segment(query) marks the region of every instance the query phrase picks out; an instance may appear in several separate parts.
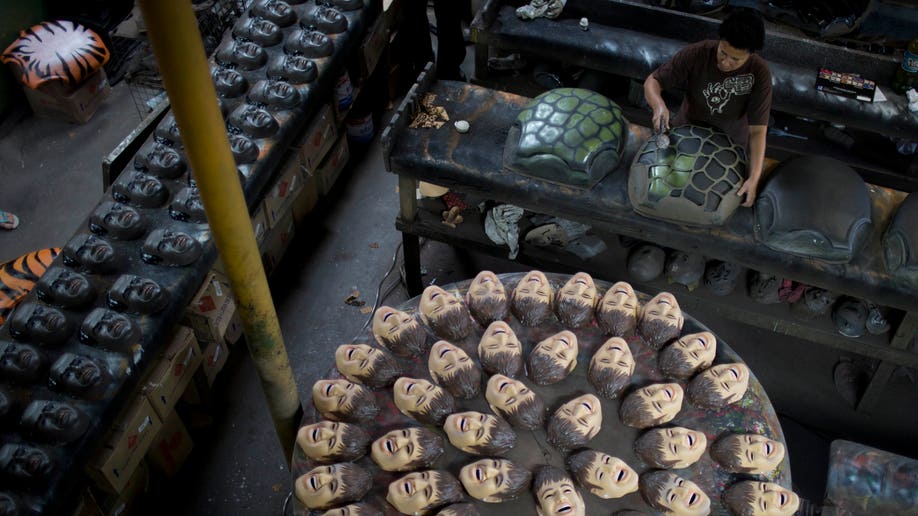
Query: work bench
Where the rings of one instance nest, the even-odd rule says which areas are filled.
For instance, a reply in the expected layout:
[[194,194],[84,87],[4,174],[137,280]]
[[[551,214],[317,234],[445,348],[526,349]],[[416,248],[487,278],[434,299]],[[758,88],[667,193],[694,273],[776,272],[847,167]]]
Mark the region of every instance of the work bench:
[[[399,176],[400,213],[396,225],[403,235],[406,278],[411,296],[421,292],[419,236],[505,257],[508,249],[490,242],[473,210],[466,210],[466,222],[454,229],[441,223],[440,210],[418,202],[416,187],[418,179],[443,186],[470,197],[513,204],[531,212],[551,215],[590,225],[598,235],[630,237],[732,263],[896,309],[892,318],[897,324],[888,335],[849,338],[839,335],[830,321],[804,322],[792,317],[785,305],[759,305],[741,293],[719,298],[700,289],[687,293],[679,290],[679,299],[687,309],[702,305],[729,319],[879,360],[879,365],[865,394],[859,399],[858,410],[867,411],[874,405],[896,366],[918,367],[918,354],[908,350],[918,325],[918,292],[891,278],[883,266],[880,238],[904,193],[869,184],[874,230],[866,245],[850,264],[839,265],[777,252],[754,240],[752,209],[740,208],[723,226],[705,228],[689,227],[642,217],[632,210],[627,195],[628,169],[635,151],[649,135],[649,129],[629,123],[626,148],[617,168],[591,189],[579,189],[530,178],[503,168],[503,150],[508,131],[529,98],[454,81],[435,81],[429,68],[410,92],[382,135],[387,169]],[[609,250],[585,261],[573,255],[522,244],[517,261],[550,264],[558,271],[582,270],[609,282],[627,278],[609,277],[624,269],[625,253],[607,238]],[[433,105],[444,107],[451,120],[468,120],[472,129],[464,135],[456,131],[450,123],[437,129],[408,127],[425,93],[435,94]],[[646,283],[634,282],[636,288],[652,293],[670,288],[663,280]]]

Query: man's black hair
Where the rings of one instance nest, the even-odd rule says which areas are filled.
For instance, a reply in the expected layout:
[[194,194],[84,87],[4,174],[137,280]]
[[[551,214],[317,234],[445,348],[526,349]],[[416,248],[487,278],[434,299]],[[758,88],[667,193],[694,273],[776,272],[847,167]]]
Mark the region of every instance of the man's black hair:
[[765,31],[763,21],[757,11],[749,9],[739,9],[732,12],[721,24],[718,30],[719,37],[735,48],[753,53],[762,49],[764,45]]

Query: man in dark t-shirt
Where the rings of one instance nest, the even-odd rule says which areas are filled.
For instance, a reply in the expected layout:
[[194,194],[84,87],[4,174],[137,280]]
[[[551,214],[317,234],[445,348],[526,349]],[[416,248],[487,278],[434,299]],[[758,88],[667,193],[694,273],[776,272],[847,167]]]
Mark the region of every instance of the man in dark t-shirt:
[[772,98],[772,81],[767,62],[755,53],[764,45],[764,25],[757,12],[749,10],[737,10],[725,19],[719,28],[720,40],[706,40],[687,46],[649,75],[644,84],[645,97],[653,112],[653,126],[656,131],[661,127],[670,128],[669,112],[661,96],[662,89],[679,88],[686,90],[680,110],[673,121],[673,125],[693,124],[717,127],[727,133],[737,144],[747,148],[749,176],[737,194],[745,196],[743,206],[753,206],[764,160],[767,128]]

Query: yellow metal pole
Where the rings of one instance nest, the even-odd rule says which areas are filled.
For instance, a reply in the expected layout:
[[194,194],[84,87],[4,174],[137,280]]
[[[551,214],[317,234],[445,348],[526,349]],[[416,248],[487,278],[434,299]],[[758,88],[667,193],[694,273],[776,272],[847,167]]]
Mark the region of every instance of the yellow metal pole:
[[150,39],[205,209],[216,246],[220,254],[237,300],[249,350],[256,366],[286,459],[290,461],[302,410],[279,324],[253,232],[247,208],[209,71],[207,59],[190,0],[141,0],[140,4]]

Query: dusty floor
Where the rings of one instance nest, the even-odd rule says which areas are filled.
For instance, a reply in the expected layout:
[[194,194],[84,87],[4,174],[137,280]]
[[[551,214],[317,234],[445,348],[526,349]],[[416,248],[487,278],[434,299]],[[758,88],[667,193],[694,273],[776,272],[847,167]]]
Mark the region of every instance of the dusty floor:
[[[323,206],[302,225],[280,268],[272,278],[274,298],[302,400],[308,403],[310,386],[332,365],[332,350],[355,334],[369,317],[342,301],[356,289],[369,304],[392,261],[400,236],[393,225],[397,211],[396,177],[383,170],[378,139],[367,149],[364,158],[346,171]],[[857,414],[835,392],[831,371],[839,356],[833,349],[715,318],[698,310],[691,314],[711,327],[745,359],[763,384],[780,416],[787,438],[795,486],[801,495],[816,502],[823,497],[829,445],[834,438],[845,438],[918,457],[914,436],[918,430],[918,413],[901,407],[916,407],[916,389],[903,374],[895,374],[883,402],[870,414]],[[89,124],[75,125],[27,116],[0,140],[0,208],[20,215],[23,224],[15,231],[0,231],[0,262],[29,251],[66,242],[102,195],[101,161],[140,121],[126,84],[116,85],[111,96]],[[254,369],[243,347],[237,347],[218,378],[211,422],[201,417],[189,422],[195,441],[195,451],[176,479],[144,504],[151,512],[181,514],[261,515],[280,514],[292,483]],[[502,273],[524,269],[519,264],[461,251],[430,241],[421,249],[425,283],[443,284],[470,277],[485,267]],[[385,302],[394,305],[407,298],[404,289],[396,286]],[[399,283],[398,267],[382,288]]]

